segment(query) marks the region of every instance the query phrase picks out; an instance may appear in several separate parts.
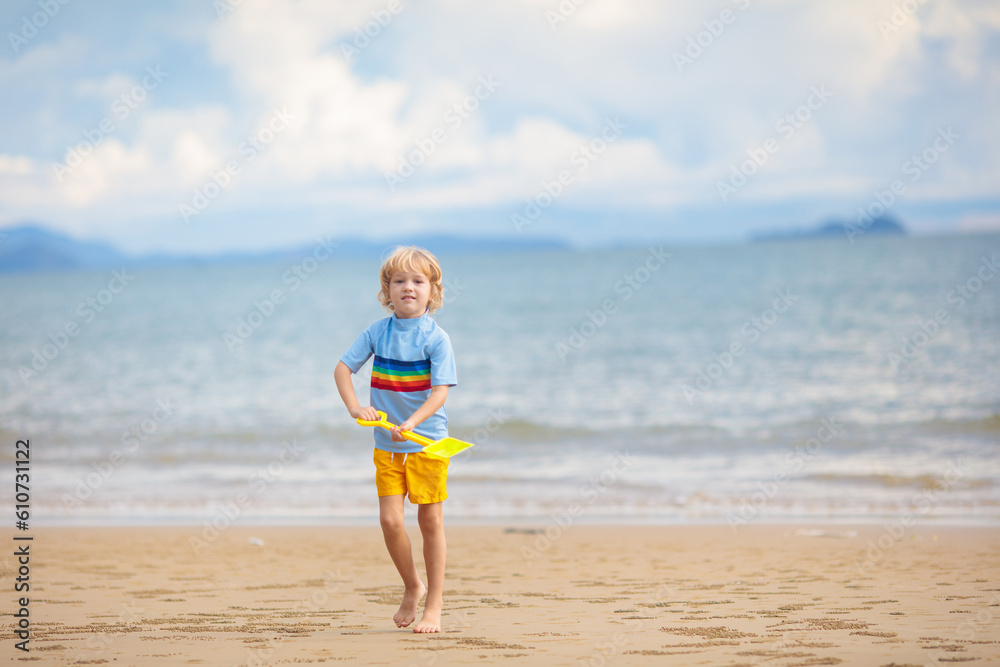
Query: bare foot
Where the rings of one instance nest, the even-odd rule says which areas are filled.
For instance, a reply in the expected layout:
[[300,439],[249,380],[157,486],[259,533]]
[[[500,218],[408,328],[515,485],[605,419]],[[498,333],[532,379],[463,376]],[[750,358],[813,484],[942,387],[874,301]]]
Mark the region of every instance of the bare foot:
[[417,607],[420,600],[426,592],[426,588],[421,580],[419,589],[412,591],[408,589],[404,591],[404,596],[399,608],[393,617],[394,621],[398,627],[407,627],[415,620]]
[[441,631],[441,609],[430,609],[425,607],[425,611],[421,620],[413,629],[413,633],[436,633]]

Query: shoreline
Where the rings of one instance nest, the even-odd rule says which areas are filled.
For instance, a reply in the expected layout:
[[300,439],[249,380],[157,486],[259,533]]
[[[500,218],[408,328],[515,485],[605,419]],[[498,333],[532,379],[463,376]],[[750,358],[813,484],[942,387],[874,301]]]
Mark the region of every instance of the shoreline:
[[[31,653],[14,651],[13,623],[4,622],[4,654],[35,658],[41,664],[94,661],[122,664],[169,665],[184,662],[231,665],[344,662],[413,665],[501,662],[553,665],[656,664],[797,665],[821,664],[926,665],[931,659],[1000,662],[1000,531],[988,527],[914,526],[894,535],[881,525],[760,524],[731,529],[725,525],[669,526],[609,526],[573,525],[554,528],[446,525],[449,546],[442,634],[416,635],[391,623],[403,589],[376,526],[232,526],[199,546],[197,526],[31,527]],[[408,521],[417,568],[423,573],[419,529]],[[16,559],[6,555],[3,562],[5,580],[16,572]],[[25,535],[7,529],[6,540]],[[4,600],[16,601],[12,585]]]
[[[215,517],[172,517],[160,519],[116,518],[46,519],[35,516],[31,525],[49,529],[90,528],[173,528],[200,527]],[[379,517],[374,515],[355,518],[279,517],[241,518],[230,527],[259,528],[328,528],[378,527]],[[617,518],[576,516],[572,521],[572,525],[597,528],[621,526],[650,527],[730,527],[727,517],[707,518],[675,518],[669,519],[640,517],[616,519]],[[753,519],[738,527],[738,531],[748,527],[793,527],[852,526],[871,527],[901,521],[902,514],[866,517],[810,517]],[[445,514],[446,527],[461,527],[466,528],[511,526],[521,528],[542,527],[556,523],[554,516],[536,517],[479,517],[475,518],[451,517]],[[964,517],[945,516],[941,517],[918,517],[910,527],[1000,528],[1000,516]],[[416,521],[416,510],[406,503],[406,519]]]

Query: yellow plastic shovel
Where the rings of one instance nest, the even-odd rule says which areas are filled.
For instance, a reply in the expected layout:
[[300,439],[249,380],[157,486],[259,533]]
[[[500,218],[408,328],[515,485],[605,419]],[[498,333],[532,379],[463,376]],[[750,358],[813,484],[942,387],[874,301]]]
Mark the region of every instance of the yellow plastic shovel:
[[[401,431],[402,436],[409,441],[422,445],[424,452],[444,458],[448,458],[473,446],[473,444],[450,437],[435,441],[410,431]],[[375,427],[379,426],[389,430],[396,426],[388,421],[386,413],[378,410],[379,421],[372,421],[360,419],[355,420],[359,425]]]

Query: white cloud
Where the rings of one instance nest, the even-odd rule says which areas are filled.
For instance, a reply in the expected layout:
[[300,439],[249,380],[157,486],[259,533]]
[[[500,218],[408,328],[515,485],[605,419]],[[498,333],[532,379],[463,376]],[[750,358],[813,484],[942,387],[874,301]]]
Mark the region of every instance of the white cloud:
[[282,138],[284,146],[276,155],[291,178],[301,181],[320,175],[342,175],[350,171],[387,165],[410,135],[397,125],[396,118],[407,95],[406,85],[385,79],[366,85],[352,74],[348,63],[340,53],[328,49],[329,44],[370,19],[370,13],[351,4],[305,3],[300,4],[247,2],[211,35],[211,48],[214,60],[228,68],[234,81],[253,107],[269,112],[273,108],[288,108],[296,117],[296,122]]
[[32,174],[35,170],[35,166],[32,160],[24,156],[10,156],[0,154],[0,175],[9,176],[22,176]]
[[[542,180],[567,167],[573,151],[591,139],[552,119],[523,117],[506,133],[490,133],[483,121],[484,114],[472,111],[466,119],[447,110],[466,100],[487,108],[494,100],[470,97],[480,83],[435,79],[418,88],[387,80],[362,82],[339,54],[333,56],[322,48],[338,35],[352,33],[344,20],[327,27],[326,33],[315,30],[327,9],[323,4],[288,11],[285,5],[248,4],[221,26],[213,39],[213,56],[228,66],[244,91],[267,105],[287,106],[296,112],[297,122],[275,150],[275,158],[298,183],[323,176],[340,176],[367,171],[379,174],[395,168],[437,129],[447,138],[432,144],[434,150],[415,175],[393,195],[393,207],[402,205],[447,207],[496,204],[513,197],[531,194]],[[642,167],[629,167],[627,173],[672,173],[656,156],[655,144],[645,141],[641,149]],[[609,180],[590,178],[592,192],[611,192],[621,186],[621,179],[613,178],[609,163],[600,168]],[[506,84],[501,80],[496,96],[503,97]]]
[[[207,216],[248,209],[336,205],[368,213],[517,205],[564,169],[574,170],[574,183],[559,200],[560,206],[669,212],[674,206],[718,206],[715,184],[752,148],[777,135],[774,122],[803,103],[813,86],[826,85],[834,94],[740,193],[736,201],[782,202],[791,197],[861,198],[894,176],[911,151],[919,150],[940,125],[954,124],[967,137],[913,189],[913,201],[996,196],[1000,177],[997,97],[984,94],[1000,81],[994,42],[1000,26],[1000,9],[985,0],[939,0],[923,4],[889,33],[880,28],[899,0],[847,0],[806,3],[778,0],[705,4],[687,0],[588,0],[552,30],[544,14],[559,8],[558,0],[510,2],[406,2],[385,26],[373,22],[378,11],[385,22],[387,2],[244,0],[233,12],[199,31],[210,60],[168,80],[170,86],[137,109],[130,127],[115,131],[61,181],[51,177],[47,155],[0,145],[0,215],[103,220],[108,227],[129,223],[140,201],[145,213],[174,221],[178,205],[229,159],[242,160],[237,147],[281,109],[295,117],[241,172]],[[76,143],[113,96],[129,88],[140,69],[133,61],[61,79],[65,60],[95,53],[113,61],[114,48],[69,32],[52,43],[35,46],[13,63],[0,62],[0,83],[62,92],[40,96],[37,126]],[[620,116],[629,128],[585,171],[575,171],[571,155],[600,132],[606,118]],[[424,164],[392,194],[383,178],[437,128],[446,133]],[[725,10],[734,17],[682,74],[672,58]],[[475,91],[480,76],[494,76],[501,86],[455,127],[445,114]],[[196,94],[200,66],[229,84],[210,100]],[[351,63],[340,51],[366,26],[379,25]],[[71,111],[85,101],[90,111]]]

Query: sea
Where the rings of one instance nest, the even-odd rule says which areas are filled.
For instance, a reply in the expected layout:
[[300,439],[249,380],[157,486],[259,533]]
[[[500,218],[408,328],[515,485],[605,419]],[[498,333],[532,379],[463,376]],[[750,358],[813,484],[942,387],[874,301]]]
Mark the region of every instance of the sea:
[[[452,522],[551,525],[594,523],[842,524],[862,522],[998,524],[1000,505],[1000,235],[805,240],[709,246],[641,246],[608,250],[566,250],[442,256],[446,303],[433,317],[451,335],[459,378],[447,397],[450,434],[476,445],[451,459],[445,515]],[[0,275],[0,455],[5,473],[0,509],[8,517],[26,499],[33,525],[187,524],[222,527],[237,524],[348,524],[376,522],[372,431],[353,422],[338,396],[332,374],[339,358],[366,326],[385,315],[376,300],[379,259],[322,259],[305,250],[301,258],[270,262]],[[15,496],[16,441],[28,441],[28,496]],[[360,400],[367,402],[370,364],[354,378]]]

